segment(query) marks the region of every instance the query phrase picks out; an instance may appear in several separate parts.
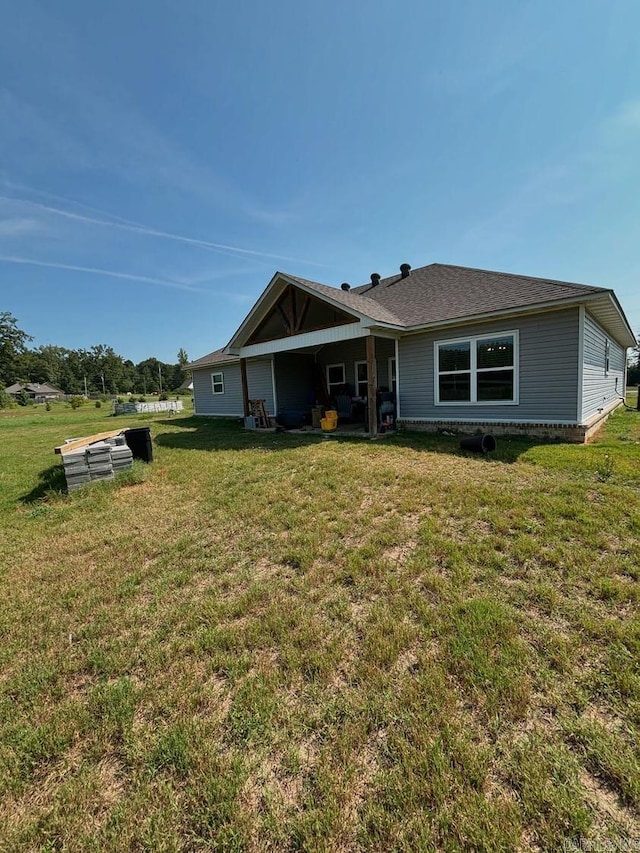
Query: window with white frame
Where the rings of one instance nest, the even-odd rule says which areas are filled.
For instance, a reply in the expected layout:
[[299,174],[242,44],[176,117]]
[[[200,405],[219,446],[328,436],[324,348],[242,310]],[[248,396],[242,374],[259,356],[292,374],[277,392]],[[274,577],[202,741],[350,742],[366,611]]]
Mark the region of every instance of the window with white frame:
[[513,404],[518,402],[518,332],[513,331],[502,333],[435,342],[435,401],[436,405],[491,404]]
[[368,397],[368,367],[366,361],[359,361],[354,363],[355,387],[355,394],[359,397]]
[[212,394],[224,394],[224,378],[222,372],[211,373]]
[[343,362],[339,364],[326,365],[326,371],[327,389],[330,397],[333,396],[339,392],[345,384],[345,366]]
[[397,378],[396,357],[390,357],[388,361],[388,367],[389,385],[390,389],[394,394],[397,393]]

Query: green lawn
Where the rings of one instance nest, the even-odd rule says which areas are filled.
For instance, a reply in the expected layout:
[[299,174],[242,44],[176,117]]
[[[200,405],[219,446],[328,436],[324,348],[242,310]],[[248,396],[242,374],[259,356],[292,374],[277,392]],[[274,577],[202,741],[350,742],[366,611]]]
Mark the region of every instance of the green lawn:
[[[473,851],[609,849],[640,841],[640,557],[640,413],[617,411],[599,440],[586,447],[502,439],[490,460],[459,452],[456,439],[405,433],[376,442],[242,432],[235,423],[168,415],[109,417],[107,408],[40,407],[0,413],[0,851]],[[121,425],[151,425],[156,459],[118,480],[65,496],[53,447],[67,438]]]

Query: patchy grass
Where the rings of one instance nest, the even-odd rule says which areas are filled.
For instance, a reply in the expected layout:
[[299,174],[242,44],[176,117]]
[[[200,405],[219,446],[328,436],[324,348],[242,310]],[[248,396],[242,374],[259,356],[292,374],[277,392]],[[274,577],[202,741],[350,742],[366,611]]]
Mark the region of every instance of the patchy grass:
[[[189,417],[136,416],[113,420],[105,410],[40,407],[0,415],[0,850],[173,851],[544,850],[640,842],[640,623],[638,619],[640,531],[640,414],[618,411],[596,443],[582,447],[499,439],[498,452],[486,460],[459,451],[455,439],[406,433],[377,443],[241,432],[236,424]],[[119,422],[151,425],[156,459],[122,479],[65,495],[53,447],[67,437],[106,429]]]

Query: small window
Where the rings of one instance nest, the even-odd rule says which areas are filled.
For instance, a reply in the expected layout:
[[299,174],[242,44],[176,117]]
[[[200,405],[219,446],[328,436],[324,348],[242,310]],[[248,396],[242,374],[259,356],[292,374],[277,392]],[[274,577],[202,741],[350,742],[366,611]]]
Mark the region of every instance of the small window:
[[327,384],[327,388],[329,396],[333,396],[340,391],[345,384],[345,367],[344,363],[339,364],[327,365],[326,370]]
[[359,361],[354,364],[356,396],[361,397],[367,397],[368,393],[368,367],[366,361]]
[[224,383],[223,372],[213,373],[211,375],[212,390],[213,394],[224,394]]
[[605,376],[608,376],[610,368],[610,342],[607,338],[605,341],[604,368]]
[[395,395],[397,392],[397,372],[396,361],[395,357],[390,357],[388,363],[388,373],[390,389]]
[[517,332],[510,332],[435,343],[436,377],[435,404],[452,404],[517,403]]

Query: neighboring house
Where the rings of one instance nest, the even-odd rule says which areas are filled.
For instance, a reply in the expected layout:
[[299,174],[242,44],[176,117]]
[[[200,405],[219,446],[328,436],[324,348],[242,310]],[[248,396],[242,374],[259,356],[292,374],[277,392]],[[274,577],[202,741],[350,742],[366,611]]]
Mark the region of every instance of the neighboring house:
[[374,388],[395,391],[397,422],[407,427],[431,430],[447,428],[473,432],[478,429],[585,441],[621,402],[625,387],[626,348],[635,346],[635,337],[612,289],[434,263],[413,271],[404,263],[399,274],[382,279],[375,272],[366,285],[333,287],[277,272],[227,345],[191,363],[196,415],[241,416],[248,412],[248,398],[265,399],[267,411],[274,416],[289,410],[308,411],[317,399],[333,398],[341,392],[368,398],[369,429],[377,430]]
[[23,391],[35,402],[45,402],[51,400],[59,400],[64,399],[64,392],[47,383],[15,383],[5,389],[8,394],[15,398]]
[[187,377],[176,390],[176,393],[180,393],[193,392],[193,381],[191,378]]

